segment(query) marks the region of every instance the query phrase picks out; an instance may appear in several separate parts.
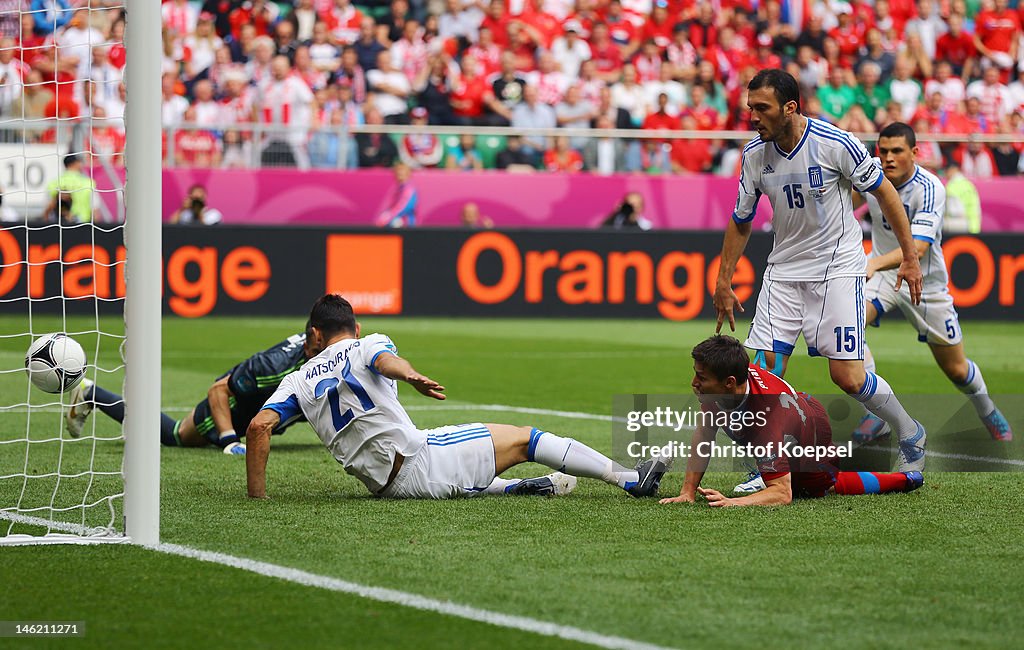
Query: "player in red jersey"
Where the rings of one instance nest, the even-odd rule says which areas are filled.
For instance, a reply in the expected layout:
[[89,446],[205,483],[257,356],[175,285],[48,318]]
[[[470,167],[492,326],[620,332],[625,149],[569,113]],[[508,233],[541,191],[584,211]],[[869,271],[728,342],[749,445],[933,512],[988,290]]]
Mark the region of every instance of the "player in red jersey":
[[717,490],[699,488],[708,459],[700,455],[701,446],[714,440],[718,428],[700,424],[695,431],[691,449],[695,451],[689,460],[683,486],[678,497],[661,499],[660,503],[694,502],[698,493],[712,506],[786,505],[796,498],[819,498],[831,493],[846,495],[912,491],[924,484],[921,472],[876,473],[872,472],[839,472],[836,456],[823,451],[821,459],[803,456],[798,451],[837,449],[833,446],[830,422],[821,403],[807,394],[797,392],[786,381],[750,363],[746,351],[740,342],[732,337],[716,335],[697,345],[692,352],[695,374],[692,385],[704,412],[715,413],[714,422],[726,420],[732,424],[722,427],[735,443],[765,450],[755,460],[766,485],[765,490],[740,497],[727,497]]

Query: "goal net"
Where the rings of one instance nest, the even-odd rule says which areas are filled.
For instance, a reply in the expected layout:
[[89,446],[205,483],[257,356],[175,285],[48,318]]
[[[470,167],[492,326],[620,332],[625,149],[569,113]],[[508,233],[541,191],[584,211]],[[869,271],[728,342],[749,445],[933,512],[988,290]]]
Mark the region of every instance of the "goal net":
[[[125,66],[127,7],[140,11],[134,30],[144,29],[143,0],[48,2],[0,0],[0,543],[105,542],[130,541],[130,497],[132,465],[133,412],[121,395],[134,399],[132,366],[140,367],[127,334],[143,334],[131,326],[132,283],[155,285],[159,310],[159,285],[145,279],[152,271],[136,264],[130,236],[133,204],[129,203],[135,172],[125,171],[133,150],[127,142],[146,126],[156,130],[157,186],[152,209],[138,221],[155,221],[157,264],[159,257],[159,119],[144,125],[128,98],[129,78]],[[56,393],[43,392],[28,379],[26,354],[33,342],[49,333],[61,333],[79,343],[86,354],[85,376],[76,388]],[[94,408],[79,431],[68,429],[69,411]],[[149,368],[159,392],[159,315],[156,311],[156,365]],[[141,429],[133,436],[146,448],[156,450]],[[103,399],[93,394],[96,385],[108,392]],[[145,471],[159,472],[154,462]],[[126,112],[133,129],[126,130]]]

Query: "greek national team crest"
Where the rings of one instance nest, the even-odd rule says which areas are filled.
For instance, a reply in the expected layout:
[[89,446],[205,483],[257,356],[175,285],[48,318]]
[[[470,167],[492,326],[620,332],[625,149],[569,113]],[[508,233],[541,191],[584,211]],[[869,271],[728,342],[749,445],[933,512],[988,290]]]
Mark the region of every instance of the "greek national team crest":
[[819,188],[823,187],[823,181],[822,168],[819,166],[814,166],[807,169],[808,173],[810,188]]

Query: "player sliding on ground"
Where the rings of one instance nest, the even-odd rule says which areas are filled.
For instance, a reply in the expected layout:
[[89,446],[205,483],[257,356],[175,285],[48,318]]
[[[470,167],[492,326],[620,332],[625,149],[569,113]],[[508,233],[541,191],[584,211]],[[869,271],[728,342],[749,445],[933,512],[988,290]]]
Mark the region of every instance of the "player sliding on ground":
[[[196,447],[212,444],[221,448],[226,454],[245,455],[246,447],[239,439],[239,435],[244,435],[249,423],[285,376],[301,366],[312,354],[305,348],[306,334],[297,334],[261,352],[255,354],[222,375],[213,383],[204,399],[184,418],[178,421],[162,412],[160,426],[161,443],[166,446]],[[70,396],[71,407],[65,416],[68,432],[73,437],[79,437],[89,415],[94,407],[119,422],[124,421],[124,401],[120,395],[104,389],[84,379]],[[292,421],[274,429],[274,434],[281,434]]]
[[[738,444],[760,447],[770,454],[755,460],[766,486],[764,490],[741,497],[727,497],[716,490],[699,488],[709,460],[696,455],[689,459],[680,496],[662,499],[659,503],[695,502],[698,492],[712,506],[786,505],[796,498],[820,498],[830,493],[850,495],[913,491],[924,484],[923,474],[916,471],[889,473],[861,472],[840,472],[834,458],[813,459],[779,451],[784,441],[803,448],[831,446],[831,426],[824,409],[818,401],[804,393],[798,393],[784,380],[749,362],[747,352],[737,339],[717,334],[693,348],[694,376],[691,386],[701,402],[701,410],[717,413],[729,411],[730,421],[749,425],[724,428],[725,433]],[[698,449],[699,444],[714,441],[718,429],[702,425],[695,430],[691,449]],[[755,417],[734,417],[745,413]]]
[[827,123],[800,115],[800,89],[795,79],[784,71],[772,69],[759,72],[747,85],[751,122],[760,136],[744,147],[736,208],[726,231],[714,299],[720,332],[725,317],[735,330],[734,306],[743,311],[732,288],[733,272],[749,238],[759,196],[765,194],[771,202],[775,235],[746,346],[759,352],[755,358],[781,378],[798,337],[802,334],[810,355],[827,357],[832,381],[897,431],[899,439],[898,470],[919,471],[924,468],[926,435],[923,427],[908,414],[883,378],[865,370],[863,349],[865,258],[860,227],[853,214],[851,189],[870,193],[877,199],[902,250],[907,252],[895,275],[896,288],[906,282],[912,303],[920,302],[922,274],[911,236],[910,225],[898,194],[857,138]]
[[[423,430],[418,429],[398,400],[397,381],[405,381],[426,397],[445,400],[444,386],[415,370],[408,361],[398,356],[395,345],[386,335],[374,334],[362,338],[350,304],[342,296],[327,294],[314,303],[309,320],[311,348],[323,350],[293,374],[288,375],[248,428],[246,465],[249,497],[266,498],[266,469],[270,446],[270,434],[276,427],[305,416],[329,451],[348,473],[356,477],[376,496],[395,498],[449,498],[482,494],[565,494],[574,488],[577,476],[597,479],[622,488],[633,496],[653,496],[667,467],[661,460],[640,461],[636,469],[627,469],[582,443],[531,427],[474,423]],[[531,460],[558,471],[536,479],[504,479],[497,476],[509,468]]]
[[[946,194],[944,186],[936,176],[916,165],[916,135],[909,125],[897,122],[886,126],[879,134],[878,149],[880,163],[886,177],[896,188],[911,221],[912,237],[924,270],[924,285],[920,304],[914,304],[906,287],[895,291],[895,268],[902,262],[903,253],[876,199],[872,195],[865,196],[871,214],[872,250],[867,263],[867,283],[865,287],[867,322],[877,327],[882,316],[898,307],[917,332],[919,341],[927,343],[938,365],[959,390],[966,394],[993,439],[1003,441],[1013,440],[1009,423],[990,398],[980,368],[965,355],[958,316],[948,289],[948,276],[941,243]],[[853,435],[855,440],[866,442],[889,433],[889,424],[868,412]],[[874,373],[874,358],[865,344],[865,369]],[[865,202],[859,195],[854,195],[855,205]]]

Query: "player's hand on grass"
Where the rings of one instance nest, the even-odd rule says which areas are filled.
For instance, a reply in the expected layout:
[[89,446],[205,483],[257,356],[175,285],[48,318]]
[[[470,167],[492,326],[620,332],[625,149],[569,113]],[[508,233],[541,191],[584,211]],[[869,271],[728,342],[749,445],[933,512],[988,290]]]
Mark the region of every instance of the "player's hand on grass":
[[733,309],[736,308],[741,312],[745,311],[732,288],[730,285],[723,285],[716,288],[713,300],[717,315],[716,334],[720,333],[725,318],[727,315],[731,331],[735,331],[735,317]]
[[899,268],[897,274],[897,279],[895,285],[895,291],[899,291],[904,280],[907,284],[910,292],[912,304],[916,305],[920,304],[923,285],[923,276],[918,258],[909,258],[904,255],[904,259]]
[[659,501],[659,504],[666,505],[664,504],[683,503],[695,503],[695,496],[691,494],[681,494],[675,497],[670,497],[664,498]]
[[726,507],[734,505],[733,499],[727,497],[718,491],[713,489],[698,488],[698,492],[707,500],[709,506],[716,507]]
[[423,395],[439,400],[443,400],[447,398],[442,392],[446,389],[437,382],[419,373],[413,373],[405,380]]

